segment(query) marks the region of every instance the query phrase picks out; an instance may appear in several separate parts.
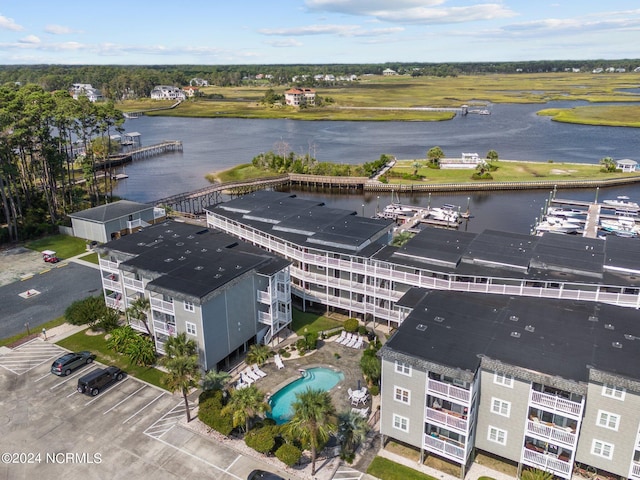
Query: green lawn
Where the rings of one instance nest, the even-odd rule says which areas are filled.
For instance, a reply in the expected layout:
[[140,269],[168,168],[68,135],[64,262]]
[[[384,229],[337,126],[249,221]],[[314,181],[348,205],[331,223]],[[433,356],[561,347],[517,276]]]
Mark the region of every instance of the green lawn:
[[95,253],[90,253],[81,257],[79,257],[80,259],[97,265],[99,264],[99,259],[98,254],[94,252]]
[[377,456],[371,463],[366,473],[367,473],[383,480],[436,480],[434,477],[424,474],[418,471],[384,458]]
[[57,318],[35,328],[30,328],[29,333],[27,332],[26,326],[22,333],[6,338],[0,340],[0,346],[6,346],[14,343],[26,337],[30,334],[38,334],[44,327],[48,330],[54,327],[64,324],[66,320],[64,316],[62,316]]
[[292,314],[293,317],[292,328],[298,335],[304,335],[304,333],[313,332],[318,332],[332,329],[340,326],[343,322],[328,318],[320,314],[305,312],[295,309],[293,309]]
[[86,251],[86,241],[83,239],[66,235],[60,234],[49,236],[26,243],[26,247],[35,251],[51,250],[55,251],[60,259],[66,259],[80,254]]
[[107,346],[104,334],[96,335],[87,335],[87,330],[84,330],[62,340],[56,343],[69,350],[74,351],[90,350],[97,355],[97,361],[107,365],[114,365],[119,367],[128,374],[142,380],[159,387],[164,388],[162,384],[162,379],[165,374],[159,370],[152,367],[142,367],[130,364],[127,356],[118,354],[107,348]]

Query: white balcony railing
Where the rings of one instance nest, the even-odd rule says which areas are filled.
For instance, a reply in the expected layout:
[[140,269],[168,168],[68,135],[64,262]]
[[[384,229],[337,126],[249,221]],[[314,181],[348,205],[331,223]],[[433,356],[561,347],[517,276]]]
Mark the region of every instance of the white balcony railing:
[[552,472],[565,478],[570,478],[572,466],[569,462],[559,459],[552,455],[540,453],[529,449],[523,449],[523,463],[543,470]]
[[125,276],[123,276],[123,282],[125,286],[125,287],[130,288],[137,291],[144,292],[144,286],[143,281],[132,278]]
[[462,401],[468,406],[470,399],[471,395],[471,391],[450,384],[431,379],[429,379],[427,389],[432,392],[438,393],[442,396],[448,397],[457,401]]
[[129,318],[129,324],[132,328],[136,330],[144,333],[148,333],[148,331],[144,324],[145,323],[140,320],[132,318]]
[[271,303],[271,297],[268,292],[263,291],[258,289],[257,294],[257,301],[264,304],[270,305]]
[[173,315],[175,314],[175,311],[173,302],[166,301],[155,297],[150,297],[150,304],[153,309],[166,313]]
[[424,434],[424,448],[460,463],[465,462],[465,449],[450,442],[449,442]]
[[[102,282],[104,290],[105,289],[122,293],[122,286],[120,282],[116,280],[112,280],[107,277],[102,277]],[[113,278],[117,278],[118,277],[112,274]]]
[[539,422],[528,420],[527,423],[527,433],[531,433],[539,438],[556,443],[561,443],[575,448],[577,441],[577,435],[571,431],[566,430],[559,427],[552,426]]
[[153,320],[153,325],[154,331],[156,335],[163,334],[169,336],[176,336],[176,331],[175,324],[170,323],[157,320]]
[[572,401],[558,396],[532,390],[531,389],[530,399],[530,403],[548,410],[569,414],[576,417],[581,417],[583,408],[582,403]]
[[102,270],[107,270],[116,273],[118,273],[119,269],[118,266],[120,265],[116,262],[114,262],[101,258],[100,257],[99,262],[100,266]]
[[436,423],[461,432],[465,434],[467,433],[468,425],[468,420],[453,415],[443,411],[427,407],[425,418],[431,423]]
[[273,322],[271,314],[265,312],[259,311],[258,314],[258,318],[259,322],[268,325],[272,325]]
[[118,310],[125,312],[125,307],[121,298],[105,297],[105,303],[107,307]]
[[632,478],[635,480],[640,480],[640,462],[633,461],[631,469],[630,478]]

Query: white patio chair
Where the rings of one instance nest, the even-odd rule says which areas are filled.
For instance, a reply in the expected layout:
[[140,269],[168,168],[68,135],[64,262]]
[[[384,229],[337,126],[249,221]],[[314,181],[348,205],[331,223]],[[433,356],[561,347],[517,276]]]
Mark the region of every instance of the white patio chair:
[[361,349],[363,345],[364,341],[364,339],[363,337],[359,337],[357,341],[353,347],[355,349]]
[[357,335],[353,335],[351,339],[346,345],[348,347],[353,348],[357,342],[359,337]]
[[335,339],[335,342],[340,343],[345,339],[346,335],[346,331],[344,330],[342,330],[340,334],[340,336]]
[[351,400],[353,396],[354,392],[352,388],[348,388],[348,393],[350,401]]
[[274,360],[276,365],[278,369],[284,369],[285,367],[280,355],[276,354],[274,357]]
[[259,376],[258,377],[262,378],[267,376],[267,374],[263,371],[261,370],[257,364],[253,364],[252,367],[255,374]]
[[351,341],[353,334],[348,332],[344,339],[340,342],[342,345],[346,345]]
[[246,373],[242,372],[241,374],[241,378],[242,380],[247,386],[252,384],[254,381],[253,379],[246,375]]

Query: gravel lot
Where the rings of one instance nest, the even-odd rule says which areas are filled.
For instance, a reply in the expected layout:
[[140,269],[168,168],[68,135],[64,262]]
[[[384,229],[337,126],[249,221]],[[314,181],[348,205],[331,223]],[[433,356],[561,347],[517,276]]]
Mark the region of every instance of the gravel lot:
[[48,265],[43,261],[41,253],[22,247],[0,250],[0,287],[16,281],[20,281],[23,277],[36,274],[46,269]]

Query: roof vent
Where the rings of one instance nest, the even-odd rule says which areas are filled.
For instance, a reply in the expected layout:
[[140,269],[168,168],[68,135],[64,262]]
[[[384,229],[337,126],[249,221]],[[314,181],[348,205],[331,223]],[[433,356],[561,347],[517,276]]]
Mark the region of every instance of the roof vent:
[[207,249],[206,248],[202,248],[201,251],[203,253],[207,252]]
[[180,261],[182,261],[186,259],[186,257],[182,256],[181,256],[177,259]]
[[620,349],[622,348],[622,344],[619,342],[613,342],[612,345],[614,348],[618,348]]
[[214,277],[214,278],[219,279],[222,275],[218,273],[219,274],[215,274]]
[[520,338],[521,334],[519,332],[513,331],[510,335],[515,338]]
[[423,324],[419,324],[416,326],[416,330],[421,331],[426,331],[427,327],[427,326]]
[[189,239],[193,239],[196,237],[193,235],[188,235],[187,238]]
[[137,246],[144,246],[147,244],[143,242],[139,242],[138,241]]
[[444,321],[444,317],[436,316],[434,317],[434,321],[439,322],[437,323],[442,323]]
[[168,229],[164,232],[168,233],[172,233],[174,231],[170,229]]
[[635,340],[639,338],[640,337],[637,337],[633,335],[630,334],[626,334],[624,335],[625,339],[630,340]]
[[598,321],[598,317],[593,315],[588,317],[588,321],[592,322],[596,322]]
[[224,268],[220,266],[218,269],[219,272],[224,272],[225,270]]
[[610,330],[615,330],[615,326],[612,324],[608,323],[604,325],[604,328]]
[[177,246],[179,247],[184,246],[184,242],[177,242],[176,245]]
[[222,250],[219,246],[217,249],[216,247],[216,252],[220,253]]
[[236,265],[236,270],[238,270],[242,268],[241,265]]
[[175,233],[171,236],[174,238],[178,238],[180,235],[176,233]]
[[535,327],[532,325],[527,325],[525,328],[526,331],[529,332],[533,333],[535,331]]
[[515,315],[511,315],[510,318],[511,321],[517,322],[519,319],[519,317]]
[[199,271],[204,269],[204,267],[199,265],[195,267],[194,268],[194,269]]
[[188,249],[183,253],[188,254],[192,253],[190,252],[192,251]]
[[173,261],[175,259],[171,258],[166,258],[164,261],[164,262],[169,263]]

